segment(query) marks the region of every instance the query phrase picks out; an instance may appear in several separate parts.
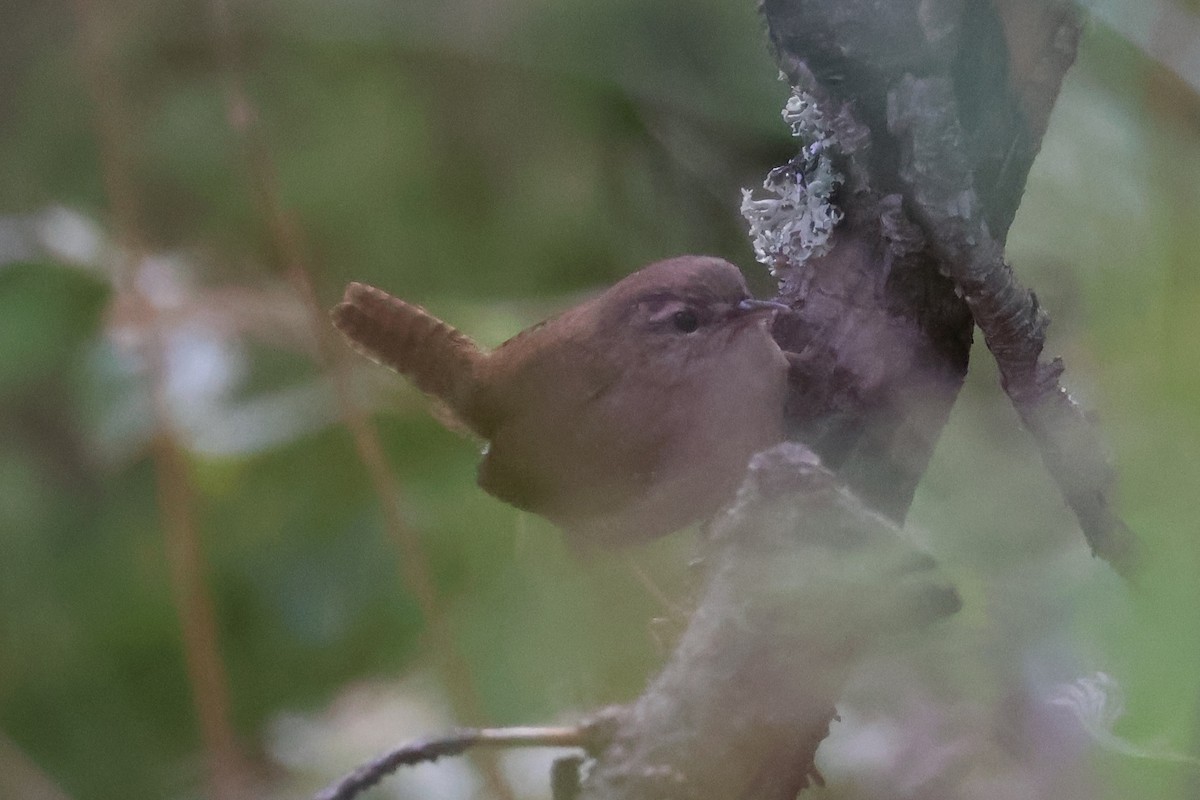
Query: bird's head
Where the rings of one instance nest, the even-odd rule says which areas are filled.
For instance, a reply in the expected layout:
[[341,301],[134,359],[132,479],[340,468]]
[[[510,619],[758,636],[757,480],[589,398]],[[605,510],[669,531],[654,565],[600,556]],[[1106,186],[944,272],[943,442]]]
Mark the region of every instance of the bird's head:
[[750,295],[743,276],[736,266],[719,258],[704,256],[682,256],[651,264],[623,279],[598,298],[596,308],[604,327],[619,329],[645,337],[656,347],[695,349],[705,341],[724,340],[735,332],[788,307],[775,301],[757,300]]

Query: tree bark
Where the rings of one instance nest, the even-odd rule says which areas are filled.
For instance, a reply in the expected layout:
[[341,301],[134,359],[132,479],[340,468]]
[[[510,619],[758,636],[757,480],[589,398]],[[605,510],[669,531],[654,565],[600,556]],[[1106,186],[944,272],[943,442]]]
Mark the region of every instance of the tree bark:
[[1003,246],[1065,73],[1073,62],[1081,28],[1078,12],[1067,0],[762,0],[761,8],[783,72],[833,123],[833,161],[845,179],[834,198],[844,215],[825,254],[802,263],[775,263],[782,298],[793,310],[777,319],[774,334],[792,361],[787,412],[791,437],[810,446],[824,463],[785,445],[759,459],[737,504],[716,522],[705,593],[670,662],[617,725],[614,741],[595,759],[582,798],[791,798],[817,775],[812,758],[829,727],[847,670],[862,654],[898,630],[912,630],[958,607],[953,591],[882,516],[901,523],[966,374],[973,327],[978,325],[997,360],[1005,389],[1042,447],[1045,461],[1075,511],[1094,550],[1128,575],[1135,543],[1108,500],[1112,476],[1096,433],[1059,385],[1060,362],[1040,363],[1046,319],[1033,294],[1020,286],[1002,258]]
[[713,524],[708,543],[705,591],[682,638],[665,668],[635,703],[620,716],[614,738],[599,756],[582,788],[581,800],[633,800],[641,798],[704,800],[765,799],[790,800],[817,775],[812,758],[825,735],[850,665],[868,649],[956,611],[960,603],[954,589],[939,573],[932,558],[907,542],[897,526],[866,507],[802,445],[788,443],[756,456],[736,504]]
[[1048,317],[1003,259],[1004,243],[1066,70],[1073,63],[1083,23],[1076,6],[1067,0],[764,0],[761,6],[781,65],[790,82],[810,95],[835,126],[835,162],[847,178],[837,200],[846,217],[828,254],[802,264],[781,266],[781,295],[796,311],[776,324],[776,339],[794,356],[789,414],[796,438],[809,443],[868,504],[901,521],[965,375],[973,325],[979,326],[1000,370],[1003,386],[1042,451],[1046,466],[1077,516],[1092,550],[1128,577],[1136,565],[1135,538],[1114,512],[1111,497],[1115,477],[1098,431],[1060,385],[1061,361],[1041,361]]

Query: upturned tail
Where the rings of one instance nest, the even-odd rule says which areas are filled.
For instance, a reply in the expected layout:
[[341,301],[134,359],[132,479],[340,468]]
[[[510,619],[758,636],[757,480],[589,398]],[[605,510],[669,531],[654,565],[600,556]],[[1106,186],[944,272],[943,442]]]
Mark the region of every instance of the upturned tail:
[[486,355],[471,338],[417,306],[406,302],[372,286],[354,282],[347,285],[342,301],[331,310],[333,324],[361,354],[408,377],[421,391],[442,401],[456,418],[482,436],[483,430],[476,405],[479,368]]

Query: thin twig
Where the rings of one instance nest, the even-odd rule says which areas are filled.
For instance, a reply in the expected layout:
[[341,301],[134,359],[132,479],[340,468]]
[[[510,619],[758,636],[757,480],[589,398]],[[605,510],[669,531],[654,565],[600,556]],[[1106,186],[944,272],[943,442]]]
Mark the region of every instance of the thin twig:
[[314,796],[314,800],[350,800],[401,767],[436,761],[440,758],[460,755],[472,747],[507,748],[543,747],[552,748],[579,748],[591,755],[598,753],[610,741],[620,709],[607,709],[576,726],[487,728],[457,730],[441,737],[404,744],[364,764]]
[[686,623],[690,613],[688,609],[671,599],[662,589],[638,563],[634,556],[627,551],[623,551],[622,556],[629,571],[652,599],[658,603],[663,613],[667,614],[670,619],[680,623]]
[[147,251],[145,237],[141,228],[138,195],[131,178],[133,172],[128,154],[132,146],[123,95],[112,64],[111,46],[107,39],[113,32],[104,25],[107,15],[90,0],[79,0],[75,3],[82,67],[94,107],[104,185],[121,251],[113,265],[114,303],[125,303],[146,316],[144,347],[152,393],[155,434],[151,450],[174,606],[180,622],[188,679],[201,732],[213,798],[225,800],[239,797],[245,785],[230,710],[227,675],[220,654],[213,602],[204,576],[208,572],[195,515],[196,493],[192,484],[185,455],[173,428],[166,390],[164,329],[152,305],[142,297],[136,286],[136,272]]
[[4,734],[0,733],[0,796],[9,797],[19,797],[23,800],[71,800],[70,795],[27,754],[17,744]]
[[[371,417],[359,406],[352,392],[348,366],[315,291],[303,233],[281,200],[277,171],[261,125],[259,112],[245,87],[244,71],[234,30],[230,7],[226,0],[211,0],[217,52],[222,67],[228,123],[236,135],[249,176],[253,197],[266,224],[288,279],[303,301],[318,348],[319,364],[330,376],[340,414],[383,509],[385,528],[400,554],[400,567],[405,584],[414,595],[426,623],[429,637],[457,715],[471,722],[483,719],[482,706],[467,664],[446,625],[431,568],[418,535],[405,521],[401,504],[401,488],[387,459]],[[492,795],[500,800],[512,800],[514,795],[493,755],[483,755],[478,762]]]

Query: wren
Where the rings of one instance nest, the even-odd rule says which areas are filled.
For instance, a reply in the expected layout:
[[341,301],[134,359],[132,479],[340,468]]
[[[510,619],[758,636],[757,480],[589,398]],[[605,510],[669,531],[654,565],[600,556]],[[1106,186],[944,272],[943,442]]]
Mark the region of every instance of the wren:
[[331,314],[335,325],[357,351],[409,378],[420,390],[438,399],[458,422],[487,442],[477,476],[480,486],[495,497],[554,522],[577,548],[610,547],[650,540],[711,516],[734,495],[752,455],[782,440],[787,360],[767,330],[770,316],[786,305],[751,298],[738,267],[715,257],[683,256],[650,264],[591,299],[522,332],[490,351],[423,309],[370,286],[352,282]]

